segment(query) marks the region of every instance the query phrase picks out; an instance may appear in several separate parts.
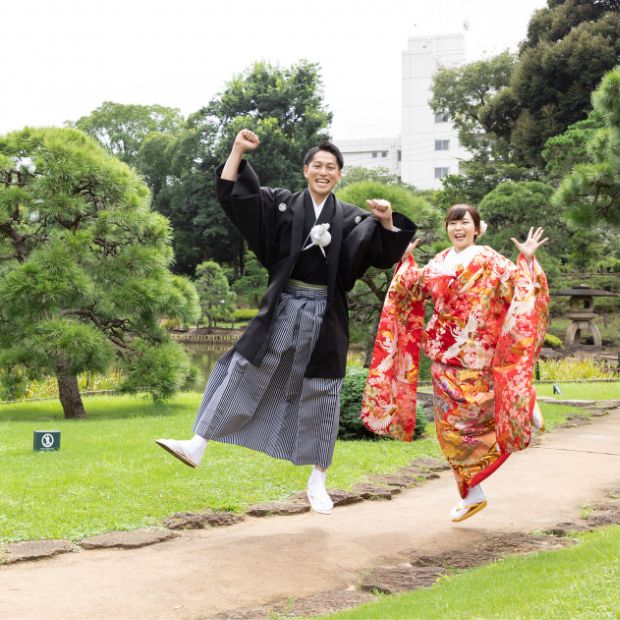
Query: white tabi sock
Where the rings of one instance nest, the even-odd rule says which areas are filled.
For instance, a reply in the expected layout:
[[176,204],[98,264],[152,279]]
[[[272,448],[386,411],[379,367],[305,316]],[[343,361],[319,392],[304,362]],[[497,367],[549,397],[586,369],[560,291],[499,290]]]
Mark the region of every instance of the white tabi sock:
[[469,505],[473,504],[478,503],[485,500],[486,496],[480,484],[470,488],[466,497],[462,500],[465,505]]
[[308,480],[308,485],[318,485],[324,487],[326,478],[326,471],[322,471],[315,466],[314,465]]
[[316,512],[322,514],[330,514],[333,508],[333,503],[326,490],[325,486],[326,472],[320,470],[314,467],[308,480],[307,489],[308,498],[312,508]]
[[178,442],[183,445],[184,449],[190,454],[192,458],[197,464],[200,463],[207,445],[207,440],[199,435],[196,434],[189,440]]

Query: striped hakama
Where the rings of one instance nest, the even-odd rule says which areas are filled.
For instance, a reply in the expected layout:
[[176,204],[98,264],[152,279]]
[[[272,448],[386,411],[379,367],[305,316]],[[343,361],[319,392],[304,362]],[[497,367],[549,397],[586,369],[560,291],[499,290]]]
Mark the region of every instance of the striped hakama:
[[220,358],[211,372],[194,425],[194,432],[206,438],[242,446],[265,453],[276,458],[286,459],[297,465],[314,464],[326,469],[331,464],[339,423],[339,396],[342,379],[304,377],[304,373],[318,337],[327,302],[327,289],[303,286],[289,281],[280,297],[276,310],[272,332],[267,352],[259,366],[255,366],[233,349]]

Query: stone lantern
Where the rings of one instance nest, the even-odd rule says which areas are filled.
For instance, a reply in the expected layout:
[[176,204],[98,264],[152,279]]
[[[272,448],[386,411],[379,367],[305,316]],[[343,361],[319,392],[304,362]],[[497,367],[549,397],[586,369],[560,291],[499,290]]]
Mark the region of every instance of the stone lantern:
[[570,346],[575,344],[575,337],[580,330],[589,331],[592,335],[595,346],[602,347],[602,342],[601,335],[596,325],[593,320],[597,316],[593,309],[593,298],[597,296],[616,296],[615,293],[599,289],[593,289],[584,284],[580,284],[572,288],[561,291],[553,294],[559,296],[570,296],[569,303],[570,311],[566,316],[572,320],[566,331],[565,342],[565,346]]

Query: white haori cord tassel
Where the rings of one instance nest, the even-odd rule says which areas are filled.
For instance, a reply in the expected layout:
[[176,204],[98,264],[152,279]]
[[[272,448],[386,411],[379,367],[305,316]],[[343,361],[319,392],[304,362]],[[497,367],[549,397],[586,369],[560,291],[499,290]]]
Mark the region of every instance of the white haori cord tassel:
[[328,232],[330,227],[330,223],[325,223],[313,226],[308,236],[310,242],[301,251],[305,251],[317,245],[325,258],[326,255],[324,248],[328,246],[331,241],[331,234]]

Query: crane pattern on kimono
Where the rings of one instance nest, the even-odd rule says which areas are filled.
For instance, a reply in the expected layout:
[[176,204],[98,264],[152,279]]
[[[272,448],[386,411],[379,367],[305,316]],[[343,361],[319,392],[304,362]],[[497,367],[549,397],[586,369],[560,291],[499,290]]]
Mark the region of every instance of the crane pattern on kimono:
[[449,329],[455,341],[441,356],[443,363],[447,363],[447,361],[457,356],[460,351],[468,341],[472,340],[473,335],[478,329],[479,325],[479,321],[475,314],[471,313],[465,326],[464,327],[455,329],[451,327]]

